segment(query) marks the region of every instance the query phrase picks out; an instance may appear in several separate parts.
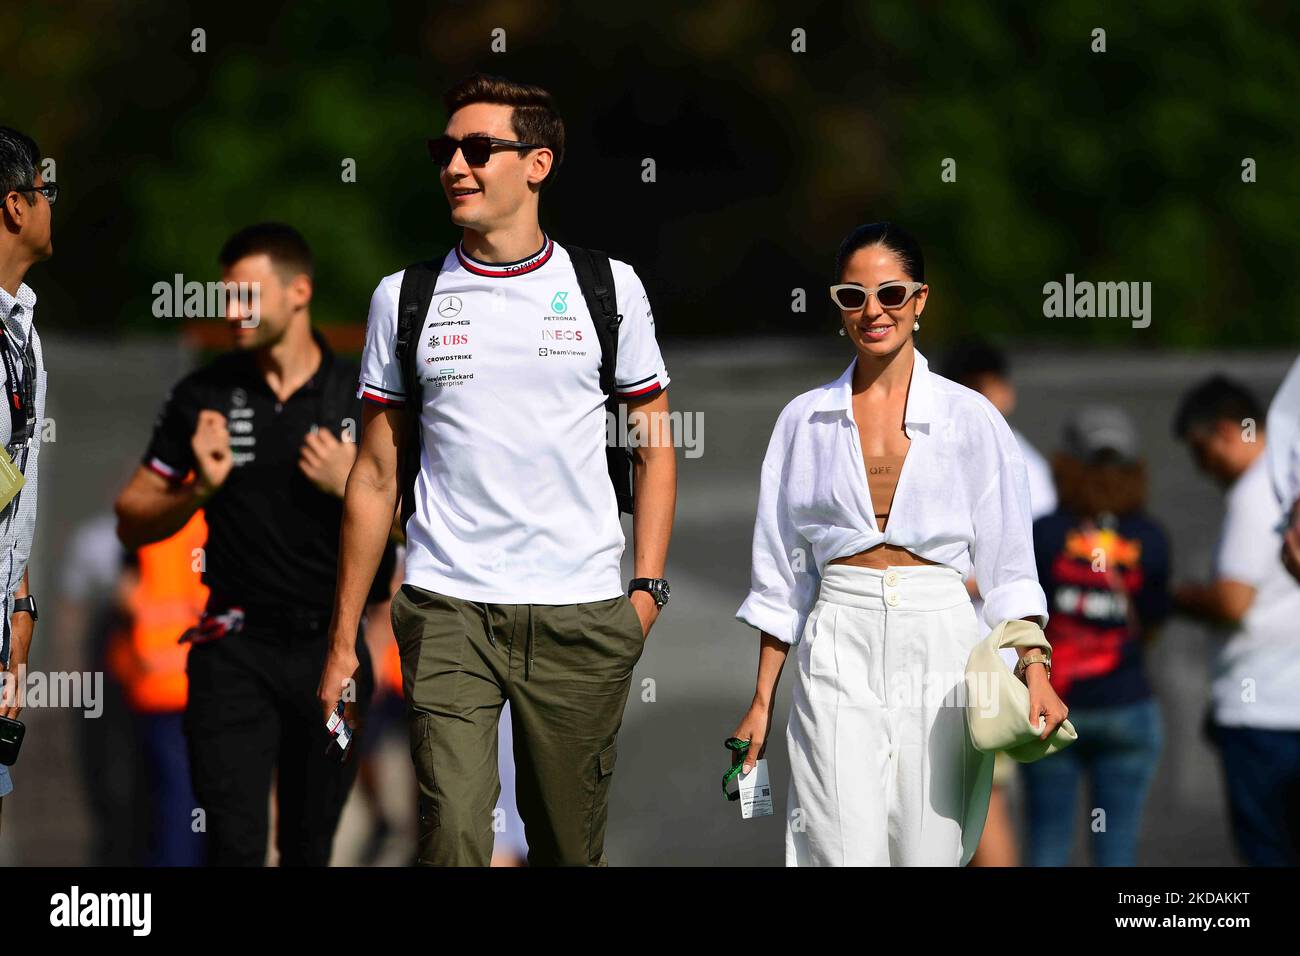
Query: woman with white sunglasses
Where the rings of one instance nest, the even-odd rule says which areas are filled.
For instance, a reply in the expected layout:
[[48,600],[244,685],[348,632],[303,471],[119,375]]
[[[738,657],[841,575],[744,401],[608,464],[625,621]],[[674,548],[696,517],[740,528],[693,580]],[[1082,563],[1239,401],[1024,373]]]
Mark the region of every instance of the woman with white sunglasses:
[[[981,394],[934,374],[913,342],[928,296],[922,251],[908,232],[888,222],[860,226],[844,240],[837,258],[837,283],[830,291],[856,355],[839,379],[796,397],[779,416],[763,464],[753,548],[752,587],[736,616],[762,632],[755,699],[733,736],[747,741],[745,772],[762,756],[769,736],[776,685],[789,648],[796,645],[797,680],[787,733],[791,769],[785,847],[786,865],[966,865],[979,842],[990,792],[994,756],[973,749],[965,727],[963,675],[968,655],[982,637],[963,579],[973,572],[984,597],[984,617],[990,628],[1007,619],[1026,619],[1045,627],[1048,607],[1035,570],[1026,470],[1006,420]],[[1068,712],[1049,684],[1049,661],[1019,667],[1030,692],[1032,722],[1044,717],[1044,739],[1058,728]]]

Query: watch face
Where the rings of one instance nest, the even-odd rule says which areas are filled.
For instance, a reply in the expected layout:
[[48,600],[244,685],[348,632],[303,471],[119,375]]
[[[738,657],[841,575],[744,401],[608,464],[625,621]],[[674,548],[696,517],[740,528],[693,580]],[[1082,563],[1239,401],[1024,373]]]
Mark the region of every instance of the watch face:
[[631,594],[633,590],[646,590],[652,597],[659,608],[665,605],[669,598],[670,591],[667,581],[663,579],[636,579],[636,583],[630,586],[628,593]]

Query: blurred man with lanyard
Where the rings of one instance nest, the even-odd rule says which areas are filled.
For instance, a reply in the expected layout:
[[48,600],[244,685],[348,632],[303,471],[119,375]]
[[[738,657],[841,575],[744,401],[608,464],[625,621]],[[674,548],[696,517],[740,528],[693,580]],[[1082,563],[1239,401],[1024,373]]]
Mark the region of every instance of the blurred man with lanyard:
[[[52,255],[51,207],[57,197],[57,185],[44,183],[39,169],[40,154],[34,140],[10,128],[0,126],[0,196],[3,202],[3,228],[0,232],[0,316],[3,320],[3,371],[9,415],[0,415],[0,443],[5,447],[0,467],[0,580],[4,603],[0,634],[0,670],[5,671],[0,696],[0,716],[16,720],[21,710],[21,692],[37,610],[34,597],[29,592],[27,567],[34,535],[37,506],[37,469],[46,394],[46,377],[40,340],[33,323],[36,295],[22,280],[31,265]],[[0,800],[13,789],[9,768],[0,763]]]
[[[194,642],[188,658],[189,696],[184,722],[195,794],[206,815],[209,865],[260,865],[266,858],[269,790],[276,781],[278,847],[281,865],[327,865],[334,831],[355,774],[356,761],[341,762],[315,710],[315,687],[327,650],[325,635],[334,584],[344,484],[356,452],[355,435],[361,412],[354,392],[358,365],[338,358],[310,324],[313,260],[303,236],[286,224],[268,223],[245,228],[227,241],[220,254],[224,282],[242,284],[251,297],[230,296],[225,310],[236,350],[186,376],[174,387],[160,415],[143,462],[117,500],[119,538],[131,549],[171,537],[203,507],[208,527],[203,580],[211,590],[203,620],[187,635]],[[372,688],[371,662],[356,627],[352,640],[361,661],[354,690],[357,707],[366,709]]]

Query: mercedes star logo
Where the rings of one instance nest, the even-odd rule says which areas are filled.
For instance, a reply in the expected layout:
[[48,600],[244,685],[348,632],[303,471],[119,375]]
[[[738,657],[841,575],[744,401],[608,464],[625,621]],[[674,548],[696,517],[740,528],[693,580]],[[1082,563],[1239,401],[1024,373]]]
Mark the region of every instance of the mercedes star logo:
[[459,297],[455,296],[447,296],[439,303],[438,310],[438,314],[443,317],[448,317],[458,315],[462,309],[462,303]]

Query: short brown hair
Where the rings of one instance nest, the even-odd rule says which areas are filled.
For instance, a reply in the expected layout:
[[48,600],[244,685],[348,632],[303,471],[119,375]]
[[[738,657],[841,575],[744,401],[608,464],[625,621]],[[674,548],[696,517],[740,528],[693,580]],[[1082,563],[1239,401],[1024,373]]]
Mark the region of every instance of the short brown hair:
[[443,101],[448,117],[463,107],[475,103],[486,103],[512,106],[511,124],[515,134],[521,141],[545,146],[553,152],[553,163],[541,186],[548,186],[556,177],[564,155],[565,131],[552,95],[541,87],[517,83],[502,77],[481,73],[475,73],[461,80],[445,93]]
[[285,223],[269,222],[245,227],[226,240],[218,256],[219,264],[227,269],[242,258],[265,253],[282,279],[288,281],[300,274],[306,274],[310,279],[313,275],[314,265],[313,256],[307,242],[297,230]]

